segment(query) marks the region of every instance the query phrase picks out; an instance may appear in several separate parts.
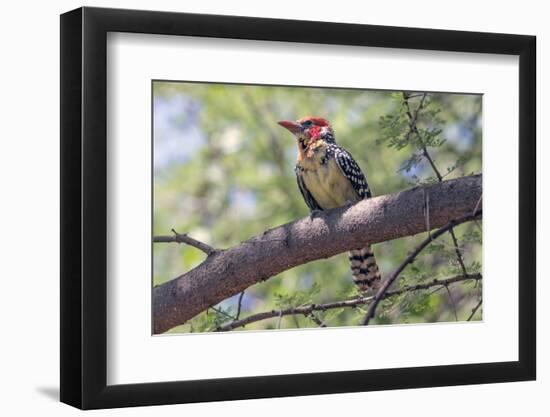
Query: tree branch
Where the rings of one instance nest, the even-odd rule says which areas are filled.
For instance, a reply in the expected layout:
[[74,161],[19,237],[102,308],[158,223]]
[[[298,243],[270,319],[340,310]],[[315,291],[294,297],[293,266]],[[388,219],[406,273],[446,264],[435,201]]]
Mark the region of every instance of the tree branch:
[[312,312],[309,316],[308,316],[310,320],[311,320],[315,323],[320,327],[327,327],[325,323],[315,315],[316,314]]
[[153,242],[158,243],[184,243],[188,245],[196,248],[200,250],[210,256],[218,250],[205,243],[197,240],[191,237],[186,234],[180,234],[173,229],[172,228],[173,236],[157,236],[153,237]]
[[481,307],[482,303],[482,299],[480,299],[478,303],[476,305],[472,310],[470,315],[467,319],[466,321],[471,321],[472,319],[475,315],[479,308]]
[[462,254],[461,254],[456,236],[452,227],[449,231],[450,236],[451,235],[457,260],[461,268],[464,275],[468,274],[466,267],[464,263]]
[[223,300],[241,292],[250,286],[296,266],[322,258],[327,258],[354,248],[426,232],[423,197],[424,189],[430,194],[430,225],[435,228],[443,226],[451,220],[472,212],[482,192],[482,175],[475,175],[447,181],[425,187],[418,187],[401,192],[360,201],[356,205],[325,211],[313,217],[307,217],[267,231],[229,249],[215,251],[201,264],[194,269],[153,289],[153,321],[154,333],[161,333],[175,326],[182,324],[199,313]]
[[448,296],[450,302],[453,310],[453,313],[455,317],[455,321],[458,321],[458,318],[456,306],[454,299],[450,290],[448,286],[443,287],[446,289]]
[[[249,324],[267,319],[291,315],[303,315],[310,318],[317,324],[322,327],[326,327],[326,323],[324,323],[317,317],[312,314],[316,311],[325,311],[338,308],[354,308],[358,306],[366,304],[375,297],[358,297],[353,299],[345,300],[322,304],[310,304],[310,305],[280,310],[273,310],[251,315],[243,319],[231,321],[218,327],[217,331],[229,331]],[[454,283],[471,280],[477,281],[482,279],[482,274],[474,274],[467,276],[458,276],[441,280],[435,279],[427,283],[407,286],[395,291],[389,291],[383,294],[383,299],[392,297],[403,294],[403,293],[428,289],[435,286],[446,287]]]
[[380,289],[374,297],[373,301],[369,306],[369,308],[364,320],[363,324],[368,326],[370,319],[374,317],[375,311],[379,303],[384,297],[384,295],[393,283],[399,276],[407,266],[413,262],[421,251],[427,247],[430,243],[454,227],[462,223],[476,219],[481,215],[481,212],[473,214],[469,214],[458,219],[452,220],[445,226],[432,233],[418,245],[384,282]]
[[[411,112],[409,104],[410,95],[404,92],[403,95],[404,104],[406,108],[406,113],[409,120],[409,130],[408,137],[412,132],[416,135],[424,157],[429,163],[439,182],[443,182],[443,177],[435,164],[417,127],[417,123],[420,112],[424,107],[425,101],[427,97],[428,93],[422,93],[421,100],[413,115]],[[467,271],[461,254],[459,250],[458,241],[452,227],[449,231],[452,238],[458,263],[460,266],[464,275],[467,275]],[[477,212],[477,204],[473,211],[473,213]]]
[[242,306],[242,302],[245,292],[246,291],[242,291],[239,296],[237,309],[236,316],[237,321],[240,317],[241,310]]

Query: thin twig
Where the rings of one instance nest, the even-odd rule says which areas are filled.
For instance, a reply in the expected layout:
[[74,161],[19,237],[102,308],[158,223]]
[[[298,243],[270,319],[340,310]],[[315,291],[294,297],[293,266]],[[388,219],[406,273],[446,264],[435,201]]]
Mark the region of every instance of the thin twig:
[[455,317],[455,321],[458,321],[458,317],[457,312],[456,305],[448,285],[446,285],[444,286],[448,294],[453,310],[454,315]]
[[[443,247],[455,250],[455,248],[453,244],[442,241],[437,244],[440,245]],[[468,253],[472,252],[472,250],[471,248],[463,247],[459,247],[458,250],[462,253]]]
[[398,290],[390,291],[386,291],[385,298],[391,297],[402,294],[408,292],[428,289],[435,286],[439,286],[431,293],[438,291],[445,286],[448,286],[455,283],[464,281],[473,280],[477,282],[482,279],[482,275],[479,273],[466,276],[459,275],[454,277],[440,280],[441,279],[434,279],[428,282],[404,287]]
[[243,297],[244,297],[245,291],[242,291],[239,296],[238,301],[237,311],[236,315],[236,319],[237,321],[240,317],[241,310]]
[[280,329],[281,327],[282,322],[283,312],[284,311],[280,310],[278,316],[279,316],[277,325],[277,329]]
[[[438,287],[428,293],[428,295],[431,295],[439,291],[443,288],[443,286],[439,286],[441,287]],[[477,284],[477,281],[476,282]]]
[[218,313],[223,315],[231,319],[231,320],[235,320],[236,318],[222,310],[223,309],[219,309],[213,306],[210,306],[209,309],[211,309]]
[[298,307],[294,307],[281,310],[273,310],[260,313],[254,314],[242,319],[227,323],[219,327],[216,331],[226,331],[245,326],[251,323],[275,317],[291,315],[301,315],[308,316],[313,311],[324,311],[336,308],[349,307],[355,307],[359,305],[367,303],[373,297],[359,297],[354,299],[340,301],[323,304],[314,304]]
[[219,251],[208,244],[197,240],[193,238],[186,234],[181,234],[172,229],[174,235],[170,236],[153,236],[153,242],[158,243],[184,243],[188,245],[196,248],[207,254],[209,256]]
[[458,241],[454,232],[454,228],[450,228],[449,232],[452,238],[456,255],[458,261],[464,275],[468,274],[464,263],[462,255],[459,248]]
[[[423,95],[420,103],[412,116],[408,100],[410,96],[403,92],[404,104],[407,110],[406,113],[409,120],[409,130],[416,135],[417,138],[424,156],[429,163],[439,182],[442,182],[444,177],[440,173],[427,149],[427,147],[417,127],[417,122],[420,112],[423,108],[427,93]],[[468,275],[463,258],[459,250],[458,242],[453,227],[449,231],[452,238],[455,250],[457,260],[461,268],[464,275]],[[475,214],[478,210],[481,199],[480,201],[479,199],[473,212]]]
[[308,315],[310,316],[306,316],[309,318],[320,327],[327,327],[325,323],[320,319],[319,319],[313,312]]
[[443,177],[438,169],[429,153],[417,127],[417,123],[418,117],[420,112],[424,107],[425,100],[428,94],[424,92],[421,100],[413,115],[410,110],[408,99],[411,97],[406,94],[407,93],[403,93],[404,100],[404,104],[407,110],[406,111],[407,116],[409,119],[409,132],[406,136],[410,136],[410,133],[414,133],[417,138],[424,156],[429,163],[437,177],[439,182],[443,181]]
[[474,208],[473,213],[477,212],[482,201],[483,194],[481,194],[477,202],[475,207]]
[[370,320],[374,315],[376,308],[386,292],[401,273],[409,264],[413,262],[420,252],[434,240],[446,232],[451,228],[457,225],[477,218],[482,212],[478,212],[474,215],[470,214],[459,219],[450,222],[445,226],[439,229],[433,233],[416,247],[399,266],[384,282],[384,283],[375,296],[372,303],[370,305],[367,313],[363,322],[364,325],[368,325]]
[[[482,201],[483,194],[481,194],[477,203],[473,211],[475,213],[478,209]],[[482,228],[477,220],[474,223],[478,228],[480,232],[482,232]]]
[[429,235],[431,230],[430,223],[430,216],[429,197],[429,192],[426,191],[426,188],[423,188],[423,191],[425,204],[424,208],[425,208],[426,231],[427,231]]
[[482,303],[482,299],[480,299],[477,305],[473,308],[471,313],[469,317],[468,317],[466,321],[471,321],[474,316],[479,308],[481,307]]
[[[291,315],[297,315],[310,316],[313,311],[325,311],[338,308],[354,308],[366,304],[371,301],[375,297],[364,297],[360,296],[356,298],[321,304],[313,304],[297,307],[293,307],[281,310],[273,310],[254,314],[247,317],[224,324],[218,327],[215,331],[229,331],[249,324],[267,319]],[[404,287],[400,289],[392,291],[388,291],[383,295],[383,299],[400,295],[407,292],[425,290],[436,286],[440,288],[443,286],[465,281],[473,280],[478,281],[482,279],[482,274],[475,274],[467,276],[457,276],[443,280],[435,279],[429,282]]]

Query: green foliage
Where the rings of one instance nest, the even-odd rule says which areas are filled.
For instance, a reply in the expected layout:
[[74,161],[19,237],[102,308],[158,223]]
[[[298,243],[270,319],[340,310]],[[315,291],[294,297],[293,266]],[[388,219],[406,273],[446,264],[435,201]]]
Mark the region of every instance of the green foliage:
[[286,294],[274,293],[274,301],[276,305],[279,310],[290,308],[294,308],[302,306],[313,303],[315,296],[321,292],[321,287],[316,281],[306,290],[301,290],[295,291],[290,294]]
[[[327,118],[334,127],[337,142],[349,150],[362,168],[375,195],[391,193],[416,185],[439,181],[423,153],[427,150],[445,179],[481,172],[481,96],[456,94],[429,94],[423,99],[422,93],[408,93],[408,110],[401,92],[163,82],[154,82],[154,234],[169,234],[172,228],[218,247],[229,247],[275,226],[308,215],[308,211],[297,188],[294,175],[295,144],[291,135],[276,124],[279,119],[295,119],[310,114]],[[260,312],[353,298],[359,294],[351,280],[347,256],[343,254],[297,267],[247,289],[242,302],[240,318]],[[454,320],[453,307],[445,290],[426,290],[401,295],[381,302],[375,323],[383,324]],[[453,244],[449,236],[445,235],[432,244],[405,272],[394,289],[460,273]],[[205,259],[203,253],[186,245],[156,244],[154,248],[154,285],[161,284],[193,268]],[[195,332],[212,331],[238,314],[238,296],[234,296],[170,332]],[[374,248],[383,276],[393,270],[424,236],[415,236],[378,244]],[[455,229],[468,271],[473,273],[481,270],[481,232],[475,223],[467,223]],[[328,326],[357,325],[366,313],[365,307],[316,311],[316,316]],[[264,329],[317,326],[309,317],[287,316],[249,324],[246,329]],[[472,292],[480,289],[465,283],[451,286],[459,318],[467,317],[472,308]],[[408,113],[414,114],[422,103],[415,122],[417,130],[412,133]]]

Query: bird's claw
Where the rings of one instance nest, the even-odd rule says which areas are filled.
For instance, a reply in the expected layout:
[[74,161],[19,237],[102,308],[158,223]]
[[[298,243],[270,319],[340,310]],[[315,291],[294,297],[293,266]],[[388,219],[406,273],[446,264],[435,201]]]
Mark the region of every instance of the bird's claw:
[[313,219],[317,217],[321,214],[322,210],[316,209],[312,210],[311,210],[310,214],[310,218]]

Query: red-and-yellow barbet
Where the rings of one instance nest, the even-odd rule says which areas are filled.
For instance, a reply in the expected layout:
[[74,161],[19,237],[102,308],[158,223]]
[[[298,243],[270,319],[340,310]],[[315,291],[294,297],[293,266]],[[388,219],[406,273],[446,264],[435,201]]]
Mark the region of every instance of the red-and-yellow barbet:
[[[286,120],[277,122],[292,133],[297,140],[297,161],[295,170],[298,186],[307,205],[312,212],[319,210],[326,210],[354,203],[363,199],[372,197],[365,176],[356,162],[348,151],[336,144],[333,130],[328,121],[322,118],[309,116],[295,121]],[[350,251],[349,256],[353,279],[361,291],[379,288],[381,277],[372,248],[368,245],[362,248]]]

